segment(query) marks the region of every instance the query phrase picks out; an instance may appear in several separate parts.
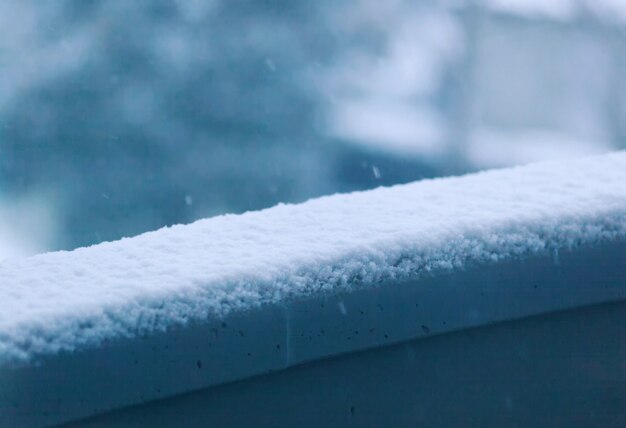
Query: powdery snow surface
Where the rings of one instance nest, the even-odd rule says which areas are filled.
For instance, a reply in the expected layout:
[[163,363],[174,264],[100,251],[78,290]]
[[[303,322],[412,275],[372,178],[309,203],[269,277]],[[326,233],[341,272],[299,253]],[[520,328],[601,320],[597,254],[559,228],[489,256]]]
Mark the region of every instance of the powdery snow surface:
[[52,253],[0,263],[0,364],[24,361],[39,355],[97,345],[105,339],[134,336],[198,321],[223,317],[230,312],[325,292],[366,286],[393,279],[400,280],[476,264],[555,251],[574,246],[626,238],[626,151],[574,161],[544,163],[453,178],[438,179],[364,192],[325,197],[297,205],[281,205],[264,211],[216,217],[74,251]]

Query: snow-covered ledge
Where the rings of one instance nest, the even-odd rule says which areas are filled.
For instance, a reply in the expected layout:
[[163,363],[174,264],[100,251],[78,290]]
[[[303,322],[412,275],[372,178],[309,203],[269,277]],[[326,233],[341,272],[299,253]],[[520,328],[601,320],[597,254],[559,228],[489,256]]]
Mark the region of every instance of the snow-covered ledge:
[[323,358],[497,322],[626,298],[626,151],[576,161],[545,163],[317,199],[298,205],[281,205],[264,211],[217,217],[78,250],[46,254],[0,263],[0,426],[27,426],[59,423],[260,374]]

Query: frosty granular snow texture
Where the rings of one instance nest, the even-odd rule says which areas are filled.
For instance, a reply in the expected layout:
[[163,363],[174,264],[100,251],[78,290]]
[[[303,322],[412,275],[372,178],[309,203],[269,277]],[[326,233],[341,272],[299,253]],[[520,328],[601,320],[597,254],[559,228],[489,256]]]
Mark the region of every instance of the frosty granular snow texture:
[[322,293],[380,284],[384,281],[418,278],[422,274],[463,268],[468,265],[486,263],[626,237],[626,151],[574,161],[543,163],[452,178],[437,179],[363,192],[325,197],[297,205],[280,205],[263,211],[216,217],[74,251],[51,253],[0,263],[0,364],[40,355],[98,345],[102,340],[160,331],[189,322],[222,317],[230,312]]

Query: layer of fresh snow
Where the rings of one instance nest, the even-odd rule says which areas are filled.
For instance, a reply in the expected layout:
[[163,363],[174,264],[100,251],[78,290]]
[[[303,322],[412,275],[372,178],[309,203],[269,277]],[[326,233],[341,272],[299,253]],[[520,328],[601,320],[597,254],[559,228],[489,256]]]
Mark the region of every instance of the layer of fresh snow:
[[297,205],[281,205],[264,211],[216,217],[74,251],[52,253],[0,263],[0,364],[98,344],[107,339],[147,333],[190,322],[222,317],[229,312],[323,292],[345,290],[379,283],[386,280],[415,278],[429,272],[458,269],[468,265],[549,252],[568,247],[626,238],[626,151],[574,161],[544,163],[453,178],[431,180],[365,192],[325,197]]

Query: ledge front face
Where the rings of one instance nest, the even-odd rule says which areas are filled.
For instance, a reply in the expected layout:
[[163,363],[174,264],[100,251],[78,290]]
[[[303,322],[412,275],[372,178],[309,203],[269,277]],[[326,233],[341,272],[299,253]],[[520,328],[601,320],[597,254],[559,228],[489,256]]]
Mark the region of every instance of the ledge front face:
[[472,428],[520,426],[525,427],[622,427],[626,416],[626,371],[622,369],[626,356],[626,300],[521,319],[388,346],[321,360],[273,373],[123,409],[80,421],[66,427],[136,427],[140,426],[231,427],[344,427],[348,426],[439,427],[463,427]]
[[571,162],[540,164],[449,179],[431,180],[392,188],[323,198],[300,205],[278,207],[256,213],[220,217],[67,253],[53,253],[0,264],[0,425],[43,425],[71,420],[293,366],[308,361],[512,319],[626,298],[626,152]]

